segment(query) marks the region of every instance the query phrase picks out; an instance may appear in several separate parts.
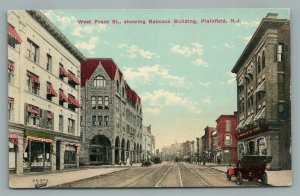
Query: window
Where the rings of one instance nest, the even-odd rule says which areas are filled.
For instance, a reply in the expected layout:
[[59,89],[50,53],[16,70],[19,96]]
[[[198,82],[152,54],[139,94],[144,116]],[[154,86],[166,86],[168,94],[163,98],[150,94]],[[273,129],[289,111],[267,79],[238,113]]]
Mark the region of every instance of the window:
[[38,126],[40,126],[40,118],[42,114],[42,109],[41,111],[38,107],[31,105],[26,105],[25,107],[27,110],[27,116],[25,118],[26,123],[29,125]]
[[116,98],[116,108],[118,112],[120,111],[119,100],[120,99]]
[[93,126],[97,125],[96,116],[94,114],[92,117],[92,124]]
[[59,115],[59,131],[63,132],[63,116],[61,115]]
[[49,129],[53,129],[54,128],[53,124],[54,114],[52,112],[48,111],[47,110],[47,114],[46,127]]
[[47,63],[46,67],[47,71],[52,72],[52,56],[48,54],[47,55]]
[[232,143],[232,137],[229,135],[225,135],[225,140],[224,144],[227,145],[231,145]]
[[73,133],[74,135],[75,131],[75,120],[68,118],[68,133]]
[[120,119],[117,118],[116,121],[116,126],[118,130],[120,127]]
[[262,56],[262,69],[261,67],[262,71],[265,67],[265,60],[266,62],[265,55],[265,51],[263,51]]
[[37,95],[39,95],[40,84],[39,81],[39,77],[34,74],[30,72],[27,72],[27,83],[28,91]]
[[104,77],[102,76],[98,76],[94,78],[94,87],[105,87],[106,85],[106,81]]
[[100,126],[103,126],[103,116],[98,116],[98,121]]
[[38,57],[39,55],[39,46],[29,39],[27,39],[27,44],[28,42],[27,49],[27,57],[32,61],[36,63],[38,63],[39,59]]
[[267,150],[265,142],[265,138],[261,138],[257,140],[257,144],[258,154],[261,155],[267,155]]
[[109,125],[109,116],[104,116],[104,125],[107,126]]
[[9,60],[8,61],[8,83],[12,83],[13,82],[14,74],[14,62],[13,62]]
[[277,47],[277,62],[282,62],[283,60],[283,54],[282,56],[283,50],[283,44],[278,44]]
[[117,86],[117,92],[120,93],[120,85],[118,80],[116,84]]
[[65,147],[64,160],[64,164],[76,164],[76,148],[77,147],[68,145]]
[[92,105],[92,109],[96,109],[96,98],[97,97],[93,96],[91,98]]
[[103,98],[104,97],[100,96],[98,98],[98,109],[103,109]]
[[125,98],[125,90],[123,86],[122,91],[122,97]]
[[226,120],[226,131],[229,131],[227,132],[231,131],[231,121],[230,120]]
[[9,97],[8,100],[8,120],[12,120],[13,118],[14,103],[14,99]]
[[283,74],[278,74],[278,91],[281,92],[285,91],[285,75]]
[[109,97],[107,96],[105,96],[104,101],[104,105],[105,109],[109,109]]
[[257,68],[257,73],[260,73],[261,69],[261,57],[259,55],[258,59]]
[[83,126],[83,116],[80,116],[80,125]]

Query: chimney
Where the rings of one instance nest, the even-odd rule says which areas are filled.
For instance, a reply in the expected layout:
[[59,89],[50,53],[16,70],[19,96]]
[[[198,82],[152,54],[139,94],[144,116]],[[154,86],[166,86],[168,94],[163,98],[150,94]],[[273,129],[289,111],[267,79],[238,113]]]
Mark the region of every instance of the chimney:
[[271,19],[277,19],[278,13],[268,13],[266,17],[266,18]]

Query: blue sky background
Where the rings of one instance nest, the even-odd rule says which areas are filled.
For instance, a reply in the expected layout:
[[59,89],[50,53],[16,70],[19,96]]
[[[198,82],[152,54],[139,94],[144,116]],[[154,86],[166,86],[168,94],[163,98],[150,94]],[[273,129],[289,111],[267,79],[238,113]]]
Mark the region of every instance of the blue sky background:
[[[232,114],[236,109],[236,94],[235,75],[230,72],[262,19],[270,12],[279,13],[278,18],[289,19],[289,9],[238,9],[208,9],[186,10],[49,10],[43,12],[87,58],[113,58],[116,63],[125,75],[125,78],[131,87],[141,96],[143,105],[144,125],[152,124],[152,131],[156,138],[156,144],[158,148],[177,142],[183,142],[187,140],[192,140],[203,135],[203,130],[207,125],[215,127],[215,120],[222,114]],[[199,24],[122,24],[123,20],[129,20],[168,19],[197,19]],[[208,24],[200,23],[200,19],[225,19],[229,22],[231,18],[240,19],[242,23],[232,24]],[[105,25],[93,24],[78,24],[78,19],[95,20],[111,20],[116,19],[122,23],[118,25],[109,24]]]

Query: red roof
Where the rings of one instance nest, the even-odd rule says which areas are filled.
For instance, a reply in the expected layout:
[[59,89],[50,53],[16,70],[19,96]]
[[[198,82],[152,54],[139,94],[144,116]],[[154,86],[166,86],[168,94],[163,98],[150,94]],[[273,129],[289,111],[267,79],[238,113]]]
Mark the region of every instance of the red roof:
[[138,103],[139,104],[141,103],[141,99],[136,92],[131,89],[127,83],[125,83],[125,87],[127,96],[127,98],[131,99],[131,100],[134,104]]
[[[110,79],[113,80],[115,79],[116,72],[118,68],[117,66],[112,59],[89,59],[81,63],[81,74],[82,72],[81,81],[81,85],[84,86],[85,86],[87,80],[89,80],[91,76],[94,72],[96,68],[100,65],[102,65]],[[119,73],[121,73],[120,70]]]

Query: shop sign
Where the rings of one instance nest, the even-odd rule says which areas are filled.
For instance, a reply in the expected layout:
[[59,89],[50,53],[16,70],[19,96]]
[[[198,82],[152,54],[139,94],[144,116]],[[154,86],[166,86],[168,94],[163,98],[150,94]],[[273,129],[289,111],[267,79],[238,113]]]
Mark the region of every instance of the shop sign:
[[55,136],[51,134],[42,132],[34,131],[30,130],[26,130],[25,134],[26,136],[30,136],[34,137],[47,139],[54,140]]
[[268,126],[264,125],[261,125],[257,126],[253,128],[251,128],[247,130],[241,132],[237,134],[237,137],[239,140],[242,139],[249,137],[253,135],[255,135],[269,130]]

